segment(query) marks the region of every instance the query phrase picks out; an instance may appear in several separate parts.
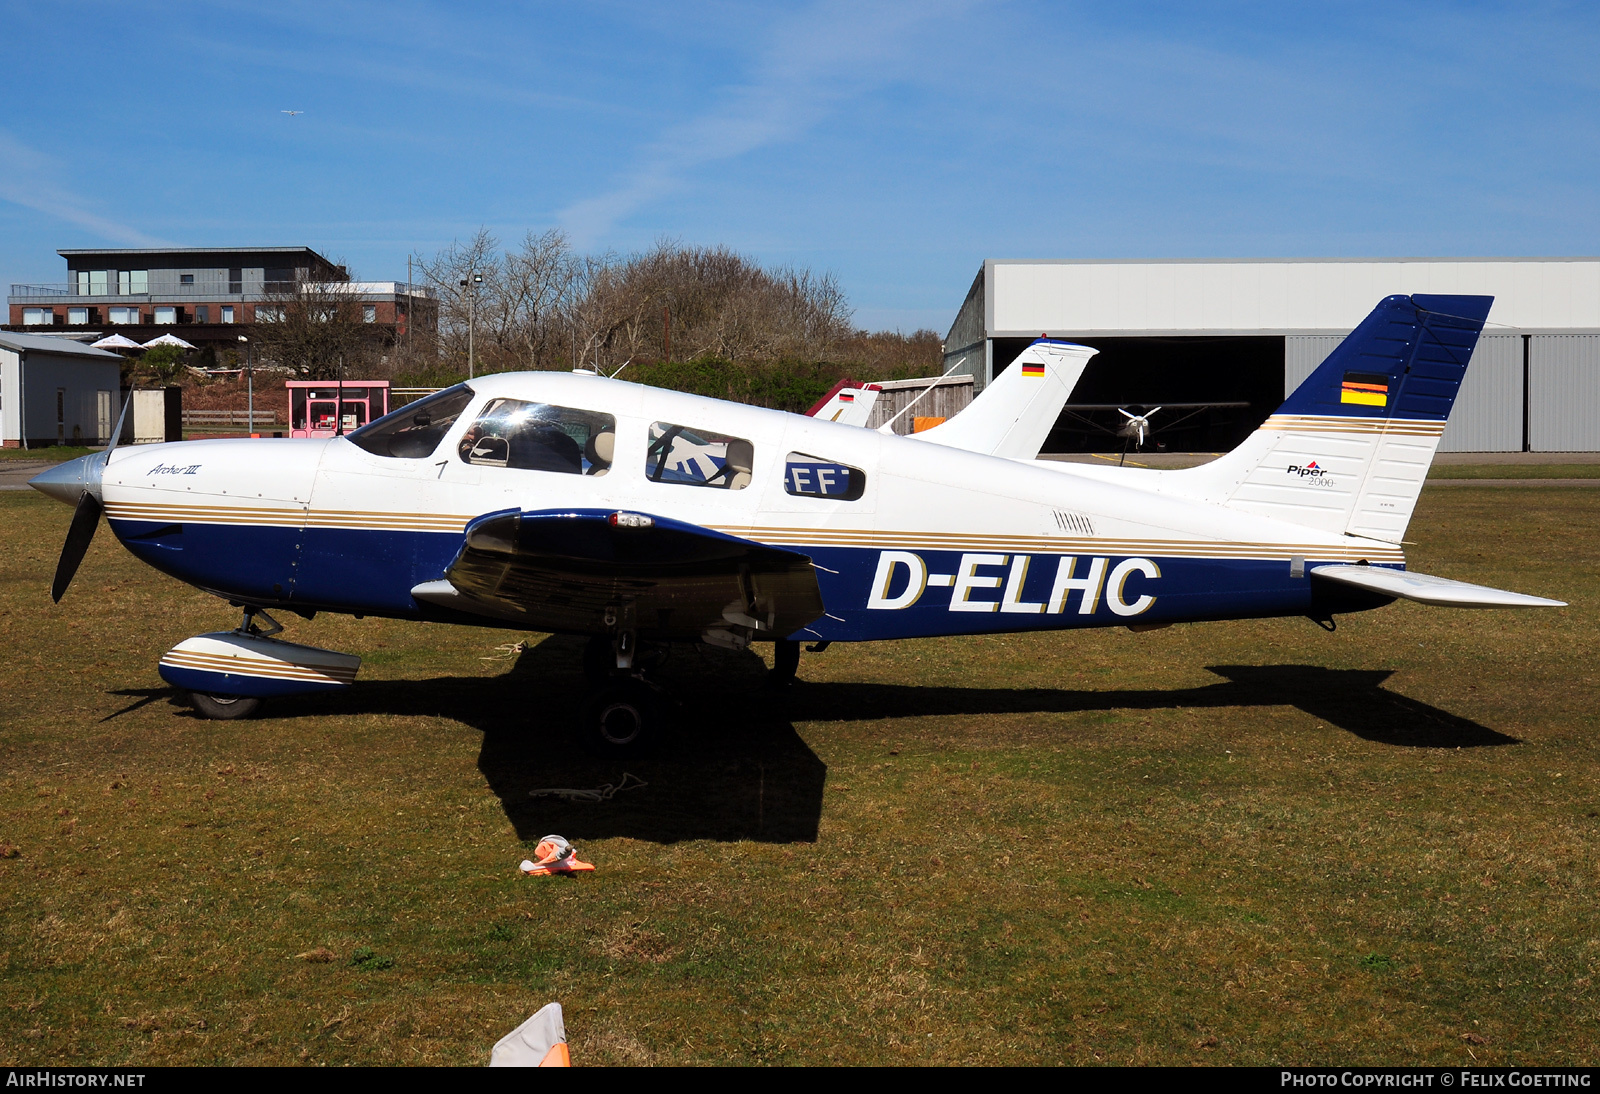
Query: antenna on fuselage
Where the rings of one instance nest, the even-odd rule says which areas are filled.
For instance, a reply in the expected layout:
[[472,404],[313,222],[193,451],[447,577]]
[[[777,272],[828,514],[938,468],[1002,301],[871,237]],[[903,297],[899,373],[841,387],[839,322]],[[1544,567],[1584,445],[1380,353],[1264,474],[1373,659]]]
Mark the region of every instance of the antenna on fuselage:
[[931,383],[905,406],[883,425],[876,430],[881,433],[892,433],[893,424],[897,421],[938,385],[943,379],[948,377],[965,362],[959,360]]

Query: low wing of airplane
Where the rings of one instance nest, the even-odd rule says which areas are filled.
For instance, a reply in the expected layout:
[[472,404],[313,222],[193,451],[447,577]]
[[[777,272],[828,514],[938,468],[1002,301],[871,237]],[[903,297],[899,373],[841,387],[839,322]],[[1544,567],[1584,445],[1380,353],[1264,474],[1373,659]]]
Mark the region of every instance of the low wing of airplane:
[[862,427],[866,426],[881,394],[881,388],[873,384],[864,384],[849,378],[841,379],[816,405],[806,412],[807,416],[821,420]]
[[[442,578],[411,589],[416,600],[457,611],[516,622],[536,630],[599,635],[633,633],[640,629],[665,639],[703,640],[741,648],[753,638],[775,638],[794,633],[823,615],[823,602],[809,557],[669,518],[634,512],[577,509],[527,512],[516,510],[487,514],[466,525],[464,543]],[[621,649],[618,656],[631,660],[631,649]]]
[[942,424],[913,435],[917,440],[992,456],[1026,460],[1034,460],[1087,365],[1098,349],[1042,338],[1031,344],[965,408]]

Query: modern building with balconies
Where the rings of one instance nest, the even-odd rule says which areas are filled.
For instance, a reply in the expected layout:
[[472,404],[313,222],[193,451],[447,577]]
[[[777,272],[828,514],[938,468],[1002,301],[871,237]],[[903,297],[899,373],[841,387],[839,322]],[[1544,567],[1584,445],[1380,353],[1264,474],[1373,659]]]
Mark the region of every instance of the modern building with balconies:
[[307,247],[258,247],[250,248],[66,249],[57,251],[67,262],[67,279],[64,283],[10,285],[8,329],[36,333],[118,333],[142,343],[169,332],[197,346],[237,346],[238,326],[271,321],[282,316],[282,300],[304,283],[339,284],[341,297],[391,340],[404,336],[415,326],[430,327],[436,322],[437,306],[428,288],[399,281],[352,282],[346,270]]

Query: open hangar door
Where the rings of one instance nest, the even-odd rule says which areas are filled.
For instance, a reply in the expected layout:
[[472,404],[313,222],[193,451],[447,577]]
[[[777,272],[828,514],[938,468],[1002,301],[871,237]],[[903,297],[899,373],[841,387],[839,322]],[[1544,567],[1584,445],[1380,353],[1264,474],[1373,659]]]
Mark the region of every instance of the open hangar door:
[[[1143,451],[1224,452],[1237,446],[1281,405],[1285,397],[1285,338],[1281,336],[1171,336],[1167,337],[1067,337],[1069,341],[1098,349],[1042,449],[1047,453],[1122,452],[1131,442],[1118,432],[1126,419],[1117,408],[1148,415],[1150,428]],[[995,375],[1011,364],[1034,338],[995,338],[992,345]],[[1241,406],[1196,407],[1192,404],[1245,404]]]

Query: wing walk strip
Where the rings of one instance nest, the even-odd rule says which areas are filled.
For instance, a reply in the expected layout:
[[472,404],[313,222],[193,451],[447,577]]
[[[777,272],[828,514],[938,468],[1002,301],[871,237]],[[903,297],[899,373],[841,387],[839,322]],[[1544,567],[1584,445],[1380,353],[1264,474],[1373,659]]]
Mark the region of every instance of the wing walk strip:
[[1289,560],[1295,557],[1358,562],[1404,563],[1403,549],[1385,544],[1270,544],[1224,541],[1087,538],[991,535],[978,536],[967,533],[940,533],[762,527],[712,526],[717,531],[796,549],[811,547],[845,547],[963,551],[1007,551],[1015,553],[1124,555],[1229,560]]
[[174,649],[163,656],[160,663],[172,667],[256,677],[347,684],[355,679],[358,669],[332,665],[322,666],[284,661],[267,658],[219,655]]

